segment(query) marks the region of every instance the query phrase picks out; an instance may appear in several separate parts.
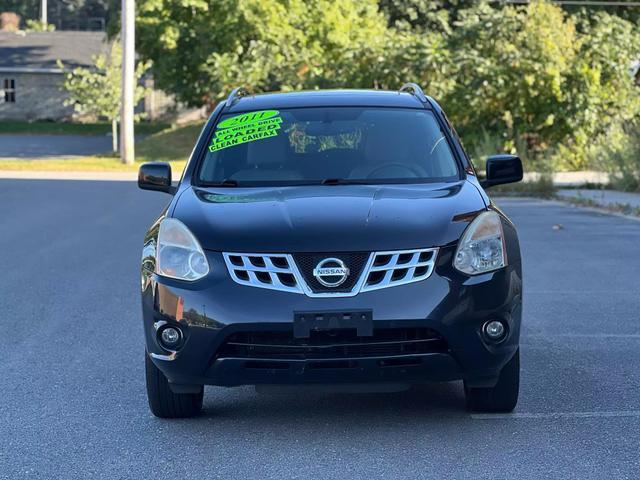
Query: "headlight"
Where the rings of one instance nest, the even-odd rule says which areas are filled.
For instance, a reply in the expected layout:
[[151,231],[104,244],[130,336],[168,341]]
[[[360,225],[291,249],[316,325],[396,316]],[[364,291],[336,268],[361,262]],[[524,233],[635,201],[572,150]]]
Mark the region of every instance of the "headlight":
[[500,217],[495,211],[486,211],[477,216],[467,228],[461,238],[455,255],[454,266],[457,270],[470,275],[474,275],[489,272],[504,267],[507,263],[504,245],[504,234]]
[[156,273],[163,276],[190,281],[201,279],[209,273],[209,266],[205,254],[194,236],[183,223],[176,219],[166,217],[160,224],[157,247],[156,268]]

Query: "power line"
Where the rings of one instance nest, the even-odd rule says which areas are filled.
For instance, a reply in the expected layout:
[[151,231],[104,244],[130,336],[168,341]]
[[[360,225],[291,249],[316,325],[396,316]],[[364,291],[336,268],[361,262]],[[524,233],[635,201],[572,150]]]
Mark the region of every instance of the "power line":
[[[558,5],[581,6],[590,6],[613,7],[640,7],[640,1],[614,1],[606,2],[608,1],[576,0],[558,0],[550,2]],[[531,0],[502,0],[506,3],[513,4],[527,4],[531,3]]]

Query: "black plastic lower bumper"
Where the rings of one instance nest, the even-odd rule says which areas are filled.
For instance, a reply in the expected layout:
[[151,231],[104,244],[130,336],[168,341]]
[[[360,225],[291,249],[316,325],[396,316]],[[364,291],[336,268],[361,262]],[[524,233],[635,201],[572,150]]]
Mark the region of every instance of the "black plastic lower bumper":
[[447,381],[461,378],[462,374],[460,367],[451,355],[440,353],[382,357],[364,357],[315,360],[269,359],[254,360],[239,358],[225,358],[216,360],[206,373],[207,377],[215,380],[217,385],[232,386],[244,384],[296,384],[303,383],[326,384],[372,382],[392,383],[396,382],[407,383],[420,383],[428,381]]
[[[143,270],[143,312],[147,350],[155,364],[174,385],[214,385],[227,386],[261,384],[325,384],[376,382],[416,383],[465,379],[475,386],[494,384],[501,370],[518,348],[522,302],[519,264],[478,277],[464,277],[443,269],[425,281],[342,298],[324,299],[243,286],[233,283],[213,256],[210,261],[217,276],[202,285],[191,285],[163,278]],[[295,312],[328,312],[371,312],[367,327],[361,331],[349,324],[343,326],[352,328],[356,346],[342,349],[329,346],[326,354],[317,353],[319,349],[293,349],[291,354],[265,349],[236,350],[223,348],[234,335],[261,332],[285,334],[294,339],[309,330],[296,328]],[[434,349],[368,350],[366,338],[376,337],[381,331],[396,329],[433,330],[443,341]],[[167,323],[177,326],[183,331],[185,342],[177,353],[167,352],[158,342],[157,327]],[[494,345],[482,337],[482,326],[490,319],[501,319],[507,327],[508,335],[504,341]]]

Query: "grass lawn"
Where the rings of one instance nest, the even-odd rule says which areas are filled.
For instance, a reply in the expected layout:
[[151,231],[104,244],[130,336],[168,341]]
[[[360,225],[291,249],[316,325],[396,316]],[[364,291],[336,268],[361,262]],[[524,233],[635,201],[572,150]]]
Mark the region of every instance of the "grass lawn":
[[0,159],[0,170],[38,171],[119,172],[136,171],[140,163],[151,161],[163,161],[170,162],[175,176],[182,171],[189,156],[202,127],[201,122],[176,128],[168,128],[153,134],[136,144],[136,164],[130,166],[122,164],[117,156],[92,156],[76,158],[58,159],[26,160],[15,159],[5,160]]
[[136,146],[136,157],[140,157],[140,161],[170,161],[187,160],[193,148],[204,123],[196,123],[176,128],[170,128],[150,136],[139,142]]
[[[22,160],[0,160],[0,171],[36,171],[40,172],[44,171],[59,172],[130,172],[137,171],[138,167],[147,159],[137,158],[135,165],[123,165],[118,157],[106,157],[90,156],[71,159]],[[186,161],[171,161],[172,169],[175,177],[184,169]]]
[[[53,122],[35,121],[37,122],[0,121],[0,134],[44,134],[67,135],[105,135],[111,133],[111,124],[107,122],[91,123],[75,123]],[[163,123],[140,123],[136,125],[136,133],[148,135],[167,129],[170,125]]]

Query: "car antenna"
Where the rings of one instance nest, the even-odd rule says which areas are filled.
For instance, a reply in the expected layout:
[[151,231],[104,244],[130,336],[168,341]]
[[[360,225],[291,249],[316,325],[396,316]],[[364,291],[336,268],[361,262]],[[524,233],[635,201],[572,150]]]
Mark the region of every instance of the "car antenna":
[[421,88],[418,84],[412,82],[408,82],[403,85],[399,90],[399,92],[407,92],[417,97],[421,102],[427,102],[427,98],[425,94]]
[[250,95],[250,92],[244,87],[238,87],[234,89],[233,89],[231,93],[227,99],[225,103],[226,107],[230,107],[238,100],[242,97],[249,95]]

